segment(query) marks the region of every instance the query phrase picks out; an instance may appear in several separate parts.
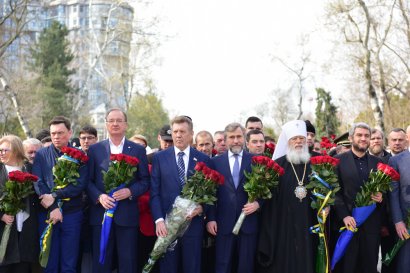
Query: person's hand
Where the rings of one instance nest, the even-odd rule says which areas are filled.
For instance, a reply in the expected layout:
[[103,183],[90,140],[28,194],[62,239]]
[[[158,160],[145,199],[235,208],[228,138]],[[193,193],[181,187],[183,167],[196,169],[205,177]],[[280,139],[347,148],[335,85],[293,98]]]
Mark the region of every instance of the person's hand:
[[167,229],[164,221],[163,220],[156,222],[156,233],[157,237],[163,237],[167,236]]
[[122,188],[124,189],[120,189],[113,193],[113,198],[117,201],[118,201],[129,198],[131,196],[131,192],[129,188]]
[[48,208],[54,203],[55,199],[51,194],[44,194],[39,197],[39,198],[41,201],[41,205],[45,208],[47,209]]
[[2,221],[7,225],[11,225],[14,221],[14,216],[6,214],[3,214],[2,218],[1,216],[1,221]]
[[356,222],[354,218],[350,216],[346,216],[343,220],[344,223],[346,228],[350,230],[356,228]]
[[401,221],[395,224],[396,231],[400,239],[403,240],[407,239],[409,236],[408,231],[404,222]]
[[207,231],[212,235],[216,236],[217,234],[217,225],[216,221],[209,221],[206,226]]
[[63,216],[59,208],[55,208],[54,210],[50,212],[49,221],[49,223],[55,224],[59,222],[63,222]]
[[187,219],[190,220],[196,216],[202,214],[203,210],[202,205],[198,205],[191,214],[187,216]]
[[260,207],[258,202],[257,201],[253,201],[255,202],[245,204],[242,210],[245,214],[245,215],[249,215],[253,213],[259,209]]
[[113,208],[115,203],[115,199],[106,194],[101,194],[99,197],[99,202],[105,209],[109,209]]
[[328,214],[329,216],[330,210],[330,206],[325,207],[322,211],[322,213],[323,213],[325,218],[327,218]]
[[381,192],[377,192],[376,194],[372,194],[371,197],[372,200],[378,203],[381,203],[383,200],[383,196]]

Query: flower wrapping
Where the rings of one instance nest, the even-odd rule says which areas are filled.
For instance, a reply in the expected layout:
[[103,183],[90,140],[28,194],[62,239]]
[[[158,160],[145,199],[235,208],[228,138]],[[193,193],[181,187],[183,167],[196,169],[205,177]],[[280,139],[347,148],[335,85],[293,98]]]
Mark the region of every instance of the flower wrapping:
[[372,171],[370,172],[368,181],[362,186],[360,191],[356,194],[355,203],[356,208],[353,208],[352,215],[356,222],[356,229],[350,230],[343,228],[340,230],[344,230],[339,237],[334,251],[331,263],[332,271],[336,264],[343,256],[347,247],[358,228],[362,225],[375,209],[376,207],[375,201],[371,200],[373,195],[379,192],[384,193],[391,190],[391,181],[399,181],[400,175],[393,168],[386,164],[378,163],[377,167],[377,171]]
[[[25,203],[24,199],[30,195],[34,193],[33,182],[37,182],[38,178],[37,176],[27,173],[19,171],[13,171],[9,173],[9,177],[5,184],[2,194],[0,198],[0,210],[6,214],[15,216],[19,211],[25,209]],[[0,263],[2,263],[4,259],[6,252],[10,234],[12,224],[8,225],[7,223],[4,228],[0,244]]]
[[[268,157],[264,156],[254,156],[252,158],[251,173],[244,172],[245,176],[248,179],[244,185],[244,189],[248,195],[248,203],[252,203],[258,199],[270,199],[272,196],[271,190],[278,186],[279,181],[279,177],[284,174],[284,169],[275,162],[275,161]],[[232,233],[236,235],[239,234],[240,229],[246,216],[244,212],[242,212],[239,217],[233,229]]]
[[325,230],[325,226],[327,215],[324,209],[334,204],[335,199],[334,197],[336,192],[340,190],[340,188],[337,175],[335,171],[336,166],[339,164],[339,160],[328,155],[312,157],[310,161],[311,163],[312,173],[310,176],[310,181],[306,188],[312,190],[313,199],[312,197],[311,207],[317,210],[317,216],[318,224],[309,228],[311,233],[318,234],[319,238],[319,242],[316,259],[316,273],[321,273],[328,272],[329,256]]
[[[52,170],[54,178],[54,187],[51,192],[54,192],[60,189],[64,189],[66,187],[71,184],[76,186],[78,177],[80,176],[78,169],[88,161],[88,156],[82,151],[75,148],[65,146],[60,149],[63,155],[58,158]],[[53,223],[47,220],[48,224],[42,233],[40,237],[40,250],[39,261],[41,266],[45,268],[47,266],[51,245],[53,229]],[[67,198],[68,199],[57,200],[58,207],[62,212],[62,206],[64,201],[68,201],[71,199]]]
[[[103,177],[104,187],[107,194],[111,197],[113,196],[113,193],[127,186],[133,178],[134,174],[137,170],[137,166],[139,163],[139,159],[125,154],[111,154],[110,159],[110,163],[109,167],[107,171],[103,171]],[[102,227],[100,239],[100,250],[99,263],[104,264],[105,262],[106,250],[113,218],[118,204],[118,200],[114,202],[114,207],[106,210],[103,217]]]
[[211,205],[215,203],[217,199],[216,196],[217,186],[224,183],[224,178],[222,175],[206,166],[204,162],[197,162],[194,174],[188,179],[183,188],[181,196],[176,197],[171,210],[165,217],[165,223],[167,230],[167,236],[163,237],[158,237],[150,254],[149,260],[145,265],[142,272],[147,273],[151,271],[159,258],[169,250],[172,250],[177,242],[177,238],[182,237],[185,232],[188,228],[191,221],[187,219],[197,207],[200,204],[207,204]]

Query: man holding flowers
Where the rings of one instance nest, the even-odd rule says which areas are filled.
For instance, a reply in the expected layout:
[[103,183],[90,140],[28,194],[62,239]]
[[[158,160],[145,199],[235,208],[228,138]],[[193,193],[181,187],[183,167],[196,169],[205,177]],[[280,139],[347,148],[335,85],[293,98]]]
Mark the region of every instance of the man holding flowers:
[[[122,110],[115,108],[108,111],[106,115],[106,128],[108,132],[108,139],[102,141],[90,146],[88,153],[89,158],[86,174],[81,177],[80,181],[88,181],[87,192],[91,201],[90,212],[90,225],[92,226],[93,254],[93,272],[97,273],[105,273],[111,272],[114,248],[116,245],[118,261],[118,273],[136,272],[136,266],[138,257],[137,251],[138,217],[137,197],[143,194],[149,188],[149,176],[147,159],[145,149],[140,145],[134,143],[126,139],[125,135],[127,128],[127,116]],[[124,184],[121,189],[115,190],[111,195],[106,189],[106,181],[104,181],[104,175],[115,162],[122,161],[117,157],[134,159],[137,170],[131,174],[132,177],[130,181],[122,181]],[[101,262],[100,247],[103,225],[103,218],[105,222],[105,212],[116,207],[115,212],[112,216],[112,222],[106,237],[103,262]]]
[[[409,166],[410,162],[410,153],[407,149],[396,156],[390,157],[389,163],[400,175],[400,179],[391,184],[393,188],[389,196],[392,219],[398,236],[400,240],[405,240],[409,238],[409,232],[410,226],[406,226],[406,220],[408,212],[410,209],[410,170]],[[410,242],[408,239],[401,248],[397,258],[397,272],[400,273],[408,272],[410,267]]]
[[309,233],[309,228],[317,223],[315,212],[311,207],[311,193],[306,187],[309,182],[309,177],[311,173],[310,156],[307,143],[307,133],[305,121],[300,120],[294,120],[283,125],[281,133],[272,158],[284,169],[284,175],[280,177],[277,190],[273,191],[273,197],[265,202],[261,212],[261,226],[257,250],[258,272],[304,273],[315,273],[315,259],[317,236]]
[[[177,116],[171,122],[171,130],[174,146],[154,154],[152,163],[151,182],[151,198],[150,202],[152,214],[156,225],[156,233],[158,237],[165,237],[168,233],[168,228],[165,224],[165,218],[167,213],[171,211],[174,201],[181,193],[184,184],[189,177],[194,174],[194,169],[197,162],[203,162],[208,165],[209,160],[208,156],[190,147],[194,135],[192,120],[186,116]],[[163,273],[177,273],[181,272],[190,273],[199,273],[201,270],[201,260],[202,242],[204,227],[203,206],[199,204],[189,217],[192,220],[188,228],[182,237],[178,239],[174,249],[166,253],[160,261],[160,271]]]
[[357,231],[356,220],[352,215],[352,211],[355,206],[355,202],[356,196],[360,189],[369,178],[369,174],[371,170],[377,170],[377,164],[382,161],[376,157],[366,153],[370,145],[371,129],[366,123],[359,122],[353,125],[349,133],[349,139],[352,144],[351,150],[345,153],[336,156],[340,161],[337,170],[341,189],[336,195],[335,206],[335,210],[338,217],[343,223],[346,229],[352,230],[356,231],[346,250],[345,254],[340,263],[342,267],[342,272],[351,273],[351,272],[376,273],[377,269],[378,257],[380,241],[381,217],[381,208],[380,203],[384,200],[382,195],[379,191],[370,197],[378,206]]
[[[210,166],[220,173],[225,177],[225,184],[217,188],[217,204],[209,209],[207,228],[208,232],[216,236],[216,273],[224,273],[231,272],[232,269],[239,273],[250,273],[254,271],[254,261],[258,228],[258,214],[256,213],[260,206],[258,200],[248,204],[248,195],[244,189],[245,177],[244,172],[251,172],[252,155],[244,150],[245,140],[245,128],[238,123],[231,123],[225,127],[225,140],[228,150],[222,155],[212,158]],[[235,224],[242,212],[245,212],[246,217],[238,235],[232,233]]]
[[[70,183],[64,188],[55,190],[55,179],[53,175],[53,169],[59,157],[63,156],[62,148],[69,146],[69,141],[72,134],[70,121],[66,117],[60,116],[56,116],[49,122],[52,145],[41,149],[36,154],[33,166],[33,173],[39,178],[36,188],[36,192],[40,197],[42,208],[39,213],[39,230],[40,235],[48,225],[47,220],[54,225],[48,262],[44,272],[76,272],[76,268],[80,238],[80,233],[83,217],[82,206],[82,193],[86,185],[86,181],[79,181],[75,184]],[[68,198],[60,209],[58,204],[59,200]],[[85,168],[80,168],[80,171]]]

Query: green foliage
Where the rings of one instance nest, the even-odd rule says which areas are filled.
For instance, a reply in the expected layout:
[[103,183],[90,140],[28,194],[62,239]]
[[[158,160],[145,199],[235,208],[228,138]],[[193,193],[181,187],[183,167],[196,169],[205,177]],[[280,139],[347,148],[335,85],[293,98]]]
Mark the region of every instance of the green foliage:
[[63,158],[63,157],[59,157],[56,164],[53,168],[52,171],[53,171],[55,187],[56,189],[63,188],[69,184],[77,185],[77,178],[81,177],[80,176],[79,173],[79,169],[80,165],[76,163],[69,160]]
[[66,36],[69,34],[67,28],[54,20],[50,27],[43,30],[40,36],[39,41],[31,52],[34,61],[31,66],[32,70],[39,74],[37,81],[40,82],[39,97],[43,103],[42,111],[40,115],[42,119],[42,127],[46,126],[51,118],[57,115],[71,116],[72,104],[76,90],[70,86],[69,77],[75,72],[68,68],[69,63],[73,60],[74,56],[69,51],[69,45]]
[[217,188],[217,184],[211,180],[205,178],[205,176],[202,172],[196,171],[194,175],[192,175],[184,186],[182,192],[182,197],[187,198],[192,201],[199,204],[204,204],[213,205],[217,200],[216,194]]
[[33,187],[31,182],[21,183],[7,180],[3,189],[2,195],[0,199],[0,210],[5,213],[9,215],[17,215],[18,211],[24,209],[25,205],[24,198],[28,197],[29,195],[34,193]]
[[163,125],[169,123],[169,117],[167,112],[164,108],[162,104],[162,100],[153,92],[149,92],[145,95],[136,95],[133,99],[131,103],[130,107],[127,112],[128,117],[128,121],[129,127],[127,135],[131,136],[136,133],[144,135],[148,141],[148,145],[152,147],[157,144],[157,136],[160,129]]
[[129,165],[124,161],[112,161],[111,160],[109,169],[106,171],[102,171],[103,175],[104,186],[106,193],[108,193],[112,190],[115,189],[122,184],[126,184],[126,185],[131,181],[133,177],[135,172],[137,171],[137,167]]
[[[306,186],[307,189],[311,189],[314,193],[322,196],[326,196],[332,191],[327,202],[325,206],[330,206],[334,204],[335,198],[335,194],[341,189],[338,182],[338,178],[335,172],[335,166],[329,163],[317,165],[311,165],[312,170],[317,175],[329,185],[330,185],[332,189],[330,189],[318,180],[313,174],[313,172],[310,176],[310,182]],[[311,207],[316,210],[319,210],[322,206],[324,202],[324,199],[318,197],[312,199],[311,203]]]
[[331,101],[331,97],[330,93],[321,88],[316,88],[317,96],[317,104],[315,113],[316,115],[316,135],[319,137],[323,136],[338,135],[338,129],[340,125],[340,122],[337,117],[337,108]]
[[376,194],[377,192],[386,193],[387,191],[391,191],[391,179],[389,176],[378,170],[379,171],[372,171],[370,172],[368,181],[361,187],[360,191],[356,194],[355,203],[357,207],[367,206],[376,203],[371,199],[372,194]]

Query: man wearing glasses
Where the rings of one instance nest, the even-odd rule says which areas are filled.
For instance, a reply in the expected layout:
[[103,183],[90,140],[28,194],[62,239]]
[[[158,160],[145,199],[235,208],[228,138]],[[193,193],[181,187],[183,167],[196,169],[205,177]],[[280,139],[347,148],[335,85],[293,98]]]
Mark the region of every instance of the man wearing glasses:
[[[108,111],[106,115],[106,128],[108,132],[108,138],[91,146],[88,151],[89,160],[87,164],[87,174],[79,179],[88,181],[87,191],[88,196],[91,201],[90,210],[90,225],[92,226],[93,254],[93,273],[110,273],[114,255],[117,256],[119,273],[133,273],[137,271],[137,239],[139,220],[139,215],[137,203],[137,197],[146,192],[149,186],[149,176],[147,159],[144,147],[125,138],[125,134],[128,127],[126,114],[122,110],[114,108]],[[103,175],[102,171],[107,171],[109,167],[111,154],[125,154],[139,159],[139,163],[133,175],[134,177],[125,187],[114,192],[111,197],[106,192],[104,188]],[[114,207],[116,201],[118,202],[116,210],[113,217],[104,263],[99,263],[100,243],[103,217],[106,210]],[[113,254],[115,248],[117,253]]]
[[82,128],[79,133],[79,137],[81,149],[86,153],[87,153],[90,146],[90,145],[95,144],[98,140],[97,135],[97,131],[94,127],[87,125]]

